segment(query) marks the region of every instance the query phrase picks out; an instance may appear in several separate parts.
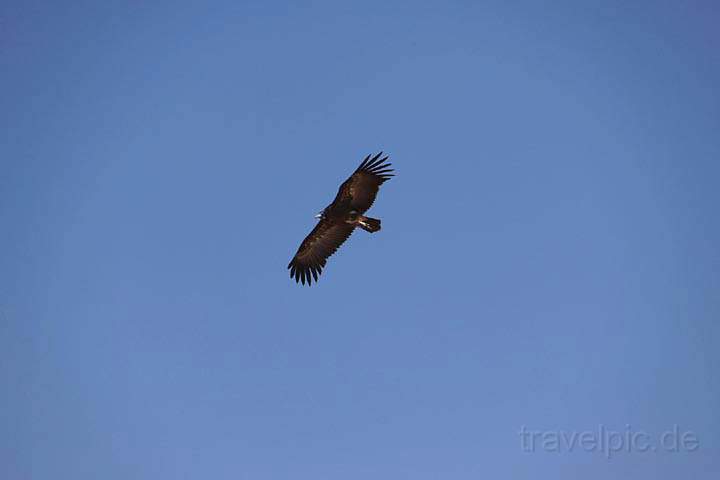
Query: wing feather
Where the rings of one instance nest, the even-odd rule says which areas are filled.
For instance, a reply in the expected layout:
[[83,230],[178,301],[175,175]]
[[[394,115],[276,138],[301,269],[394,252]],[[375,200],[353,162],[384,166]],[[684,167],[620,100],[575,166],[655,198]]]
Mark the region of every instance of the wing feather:
[[344,243],[354,230],[354,226],[342,223],[336,223],[323,219],[315,227],[301,244],[296,254],[288,265],[290,276],[299,282],[310,285],[313,279],[317,281],[328,258]]
[[358,211],[360,213],[365,213],[373,204],[379,190],[380,185],[394,176],[394,170],[390,167],[391,163],[387,162],[388,156],[382,156],[382,151],[374,156],[367,156],[353,173],[340,187],[334,202],[339,204],[345,202],[349,203],[350,209]]

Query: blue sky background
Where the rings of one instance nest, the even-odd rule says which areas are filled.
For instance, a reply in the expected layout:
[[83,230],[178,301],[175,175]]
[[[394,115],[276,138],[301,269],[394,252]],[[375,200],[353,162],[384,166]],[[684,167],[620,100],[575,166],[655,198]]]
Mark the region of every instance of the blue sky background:
[[[0,7],[0,380],[0,477],[7,479],[239,479],[716,478],[720,468],[720,191],[720,5],[715,1],[401,2],[42,2],[5,0]],[[384,221],[380,234],[357,232],[329,263],[318,285],[302,288],[290,280],[285,266],[339,185],[366,154],[382,149],[389,153],[399,175],[385,185],[371,213]],[[695,452],[620,452],[608,460],[603,452],[522,452],[519,428],[541,431],[623,430],[627,425],[656,437],[675,426],[696,433],[701,446]]]

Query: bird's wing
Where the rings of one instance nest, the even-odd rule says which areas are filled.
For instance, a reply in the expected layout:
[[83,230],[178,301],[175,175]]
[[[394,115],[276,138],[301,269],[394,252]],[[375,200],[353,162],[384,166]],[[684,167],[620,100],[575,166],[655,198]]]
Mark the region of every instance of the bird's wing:
[[393,176],[390,163],[385,163],[387,156],[381,158],[382,152],[371,158],[369,154],[356,170],[340,187],[334,202],[341,203],[348,203],[351,209],[363,213],[367,211],[372,205],[375,199],[380,186],[382,184]]
[[311,284],[312,280],[316,281],[326,263],[327,258],[333,254],[351,234],[354,229],[353,225],[331,222],[323,218],[315,227],[302,243],[288,266],[290,270],[290,276],[298,282]]

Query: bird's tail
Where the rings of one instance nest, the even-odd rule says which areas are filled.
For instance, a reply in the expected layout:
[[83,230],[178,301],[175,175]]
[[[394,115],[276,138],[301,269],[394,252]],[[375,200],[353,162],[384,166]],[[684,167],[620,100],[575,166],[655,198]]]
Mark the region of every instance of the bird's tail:
[[358,225],[363,229],[371,233],[378,232],[381,228],[381,220],[372,218],[369,217],[361,216],[358,220]]

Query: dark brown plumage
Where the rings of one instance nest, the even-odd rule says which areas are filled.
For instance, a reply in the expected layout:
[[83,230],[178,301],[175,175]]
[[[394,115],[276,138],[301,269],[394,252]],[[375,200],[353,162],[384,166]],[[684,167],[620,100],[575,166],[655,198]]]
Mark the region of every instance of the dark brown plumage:
[[368,155],[348,179],[341,185],[333,202],[321,212],[319,222],[301,244],[296,254],[288,265],[290,276],[298,282],[310,284],[318,279],[328,259],[347,239],[357,226],[371,233],[380,230],[380,221],[363,215],[373,204],[380,186],[394,175],[389,163],[385,163],[388,157],[382,157],[382,152],[372,157]]

